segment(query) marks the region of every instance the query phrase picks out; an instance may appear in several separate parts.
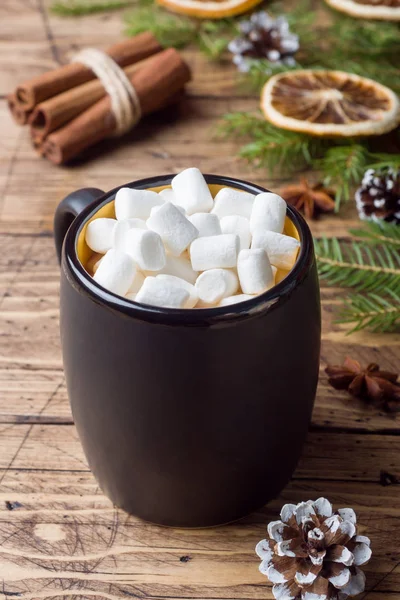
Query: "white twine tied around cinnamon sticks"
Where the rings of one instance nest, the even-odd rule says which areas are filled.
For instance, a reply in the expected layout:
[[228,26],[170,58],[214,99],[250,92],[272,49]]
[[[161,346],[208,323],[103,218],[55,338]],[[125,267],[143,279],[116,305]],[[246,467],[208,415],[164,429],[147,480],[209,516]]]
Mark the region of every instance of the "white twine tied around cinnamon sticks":
[[108,55],[102,51],[94,48],[86,48],[81,51],[72,57],[71,62],[80,63],[91,69],[98,79],[99,79],[110,98],[112,111],[116,122],[115,136],[120,136],[127,132],[139,122],[142,114],[139,98],[133,85],[126,75],[121,67]]

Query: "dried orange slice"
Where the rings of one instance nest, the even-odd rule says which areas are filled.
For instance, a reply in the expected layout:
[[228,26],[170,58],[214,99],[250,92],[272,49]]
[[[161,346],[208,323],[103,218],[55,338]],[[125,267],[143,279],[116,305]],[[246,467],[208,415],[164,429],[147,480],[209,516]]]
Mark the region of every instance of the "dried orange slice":
[[395,128],[400,120],[400,101],[392,90],[370,79],[339,71],[326,71],[296,70],[272,76],[264,86],[261,98],[261,107],[267,120],[278,127],[317,136],[338,137],[373,135],[383,134]]
[[360,18],[393,21],[400,21],[400,0],[325,0],[329,5],[334,8],[349,15]]
[[187,15],[199,18],[216,19],[237,15],[246,12],[259,4],[263,0],[157,0],[158,3],[173,12]]

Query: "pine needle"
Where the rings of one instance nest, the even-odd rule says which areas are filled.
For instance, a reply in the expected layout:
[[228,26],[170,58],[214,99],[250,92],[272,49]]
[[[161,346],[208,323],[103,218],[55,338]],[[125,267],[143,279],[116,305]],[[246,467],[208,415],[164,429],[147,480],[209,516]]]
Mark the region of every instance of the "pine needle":
[[[392,154],[376,153],[372,153],[371,156],[371,163],[368,168],[377,169],[392,169],[395,171],[400,171],[400,154]],[[400,135],[399,137],[399,143],[400,141]]]
[[349,299],[345,300],[344,307],[338,322],[345,323],[356,323],[349,333],[368,328],[374,332],[392,332],[398,330],[400,323],[400,295],[387,289],[387,297],[382,297],[374,293],[351,295]]
[[362,240],[351,241],[334,238],[322,238],[314,241],[317,261],[320,277],[329,285],[353,289],[354,293],[347,296],[338,322],[354,323],[353,332],[368,328],[374,331],[395,331],[400,324],[400,255],[399,251],[400,237],[399,226],[389,223],[377,223],[369,222],[364,227],[353,232]]
[[238,34],[238,20],[233,18],[224,18],[226,19],[212,20],[203,20],[198,23],[197,36],[197,40],[196,40],[200,50],[209,58],[213,60],[219,59],[225,51],[230,40]]
[[241,79],[240,86],[254,92],[260,92],[267,80],[273,75],[294,70],[300,68],[299,62],[292,66],[281,64],[272,63],[265,59],[253,60],[249,59],[249,69],[248,73],[244,74]]
[[382,221],[380,222],[375,222],[371,221],[366,224],[366,228],[362,229],[353,229],[349,232],[360,238],[364,238],[368,243],[375,244],[387,244],[395,248],[393,249],[400,248],[400,227],[395,223],[390,223]]
[[370,157],[370,153],[366,147],[360,144],[354,143],[346,143],[348,144],[334,147],[327,150],[324,156],[321,160],[315,162],[313,166],[324,173],[326,185],[334,186],[336,190],[336,211],[339,210],[341,202],[349,200],[352,186],[360,182],[366,169],[367,169]]
[[62,0],[54,2],[51,6],[51,11],[60,16],[80,16],[120,9],[133,4],[132,0]]
[[225,137],[230,136],[240,139],[250,139],[254,140],[240,148],[240,155],[256,167],[264,167],[271,173],[284,166],[287,173],[305,167],[310,164],[315,157],[321,154],[326,145],[326,141],[318,138],[277,128],[262,118],[261,114],[253,114],[239,112],[227,114],[223,117],[223,121],[219,129],[219,134]]
[[182,48],[191,42],[196,34],[197,30],[195,21],[189,18],[171,14],[164,10],[152,4],[148,6],[141,6],[133,11],[125,15],[126,30],[125,31],[127,35],[134,36],[145,31],[149,31],[154,34],[162,46],[169,47]]
[[133,36],[144,31],[151,31],[163,46],[182,48],[194,43],[209,58],[213,60],[218,59],[225,50],[231,38],[236,34],[237,21],[228,18],[216,21],[195,19],[181,15],[175,15],[168,12],[163,8],[152,3],[146,6],[148,0],[139,0],[139,7],[125,16],[126,28],[126,33]]
[[316,252],[320,275],[330,285],[335,285],[343,287],[352,287],[360,291],[373,291],[377,293],[386,293],[389,288],[394,292],[400,292],[400,256],[397,250],[393,250],[388,246],[384,245],[371,248],[368,244],[360,242],[346,243],[341,243],[335,238],[323,238],[315,242]]
[[[333,22],[330,28],[330,32],[332,36],[336,36],[340,41],[341,50],[345,49],[359,55],[364,55],[369,58],[387,56],[395,63],[396,53],[400,52],[400,47],[399,28],[397,24],[392,22],[360,20],[356,20],[352,17],[333,12]],[[354,48],[354,40],[357,40],[357,44]]]

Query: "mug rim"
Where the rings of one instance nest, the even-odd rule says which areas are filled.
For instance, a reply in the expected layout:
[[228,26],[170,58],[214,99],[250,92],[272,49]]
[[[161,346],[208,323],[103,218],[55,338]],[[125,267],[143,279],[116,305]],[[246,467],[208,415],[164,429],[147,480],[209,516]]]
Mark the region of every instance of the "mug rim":
[[[87,221],[101,208],[112,200],[119,189],[126,187],[137,189],[144,189],[169,185],[175,174],[168,174],[141,179],[118,186],[103,194],[76,216],[65,236],[62,252],[62,265],[68,267],[69,271],[92,299],[108,308],[131,317],[156,323],[187,325],[200,325],[216,323],[226,323],[241,320],[275,308],[288,299],[291,293],[301,282],[307,274],[313,259],[313,246],[312,235],[308,225],[300,213],[291,205],[287,204],[287,214],[299,233],[300,241],[300,250],[295,265],[284,279],[272,288],[250,300],[222,307],[182,309],[159,307],[137,303],[107,290],[95,281],[85,269],[77,254],[77,243],[78,237]],[[258,185],[237,178],[212,174],[202,174],[208,184],[223,185],[256,194],[270,191]]]

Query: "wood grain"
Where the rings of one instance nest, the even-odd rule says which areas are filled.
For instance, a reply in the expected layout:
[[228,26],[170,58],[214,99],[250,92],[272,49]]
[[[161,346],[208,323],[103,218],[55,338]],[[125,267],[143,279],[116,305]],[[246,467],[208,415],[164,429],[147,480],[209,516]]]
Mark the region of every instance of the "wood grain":
[[0,497],[0,569],[8,573],[6,592],[20,593],[23,598],[50,597],[65,594],[82,594],[86,598],[94,594],[109,598],[132,596],[143,598],[260,599],[273,598],[257,568],[258,560],[254,553],[254,545],[265,536],[265,525],[278,514],[281,503],[327,495],[339,506],[352,505],[358,512],[360,530],[369,532],[375,556],[366,569],[370,591],[366,595],[379,600],[389,593],[395,597],[400,593],[399,552],[395,540],[399,533],[399,495],[394,487],[384,488],[377,483],[331,482],[310,479],[291,482],[280,497],[265,508],[234,525],[208,530],[174,530],[147,524],[116,509],[100,494],[90,474],[66,472],[59,473],[18,471],[13,469],[7,472]]
[[[400,465],[398,459],[400,452],[400,439],[398,435],[381,434],[352,433],[346,432],[340,433],[327,431],[309,431],[299,464],[294,476],[297,479],[314,479],[343,481],[378,482],[381,470],[388,471],[400,476]],[[19,469],[70,471],[88,471],[88,467],[74,426],[68,425],[63,426],[46,424],[2,424],[2,434],[0,438],[0,468],[8,468],[11,456],[13,457],[12,468]],[[14,452],[15,447],[19,448],[17,456]],[[14,442],[11,449],[9,441]]]
[[[72,419],[64,381],[58,331],[58,269],[53,248],[52,223],[54,209],[61,198],[78,187],[94,186],[107,190],[121,183],[159,173],[176,172],[193,164],[208,172],[238,176],[277,191],[289,178],[271,178],[264,170],[255,170],[236,159],[237,143],[215,137],[215,129],[222,115],[230,111],[257,111],[258,99],[246,96],[237,84],[233,66],[209,63],[192,48],[184,53],[195,74],[184,102],[174,109],[142,122],[133,132],[119,140],[109,140],[69,167],[56,168],[34,155],[27,131],[16,126],[8,116],[4,96],[19,82],[68,60],[70,55],[83,46],[105,47],[120,37],[123,29],[120,13],[62,20],[49,12],[50,0],[2,0],[0,8],[0,297],[0,582],[0,600],[83,599],[124,600],[128,598],[196,600],[260,600],[273,598],[265,578],[259,574],[254,545],[265,536],[266,522],[277,517],[282,504],[327,495],[336,507],[351,506],[357,511],[361,530],[371,537],[374,554],[367,571],[367,592],[360,598],[400,600],[400,486],[379,483],[382,469],[400,477],[400,431],[397,419],[329,387],[324,371],[326,364],[340,363],[348,353],[364,363],[377,362],[385,369],[399,370],[400,335],[346,334],[349,329],[334,322],[341,290],[322,288],[323,325],[320,382],[310,431],[295,476],[279,497],[262,510],[233,525],[210,530],[173,530],[147,524],[115,508],[101,492],[87,466]],[[315,235],[348,236],[348,229],[359,222],[351,202],[339,214],[310,223]]]

